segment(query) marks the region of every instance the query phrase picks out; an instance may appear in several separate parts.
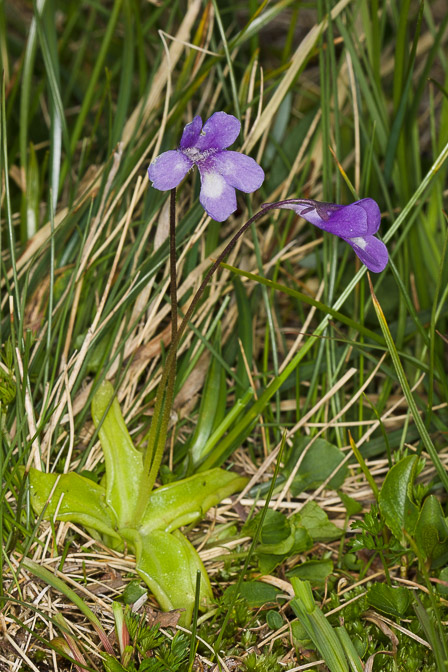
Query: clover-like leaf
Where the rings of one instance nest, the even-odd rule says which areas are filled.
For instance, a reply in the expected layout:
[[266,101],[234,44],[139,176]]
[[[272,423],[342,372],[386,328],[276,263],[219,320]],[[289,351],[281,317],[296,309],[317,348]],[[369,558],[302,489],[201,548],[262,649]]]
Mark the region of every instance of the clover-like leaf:
[[323,509],[314,501],[309,501],[302,509],[291,517],[290,521],[306,529],[313,541],[328,542],[340,538],[342,534],[342,530],[329,520],[327,515]]
[[112,515],[105,502],[105,489],[91,480],[73,472],[65,474],[45,473],[31,467],[29,476],[31,501],[34,510],[39,516],[44,510],[44,518],[50,520],[56,515],[57,520],[74,522],[119,540],[119,537],[114,529],[114,523]]
[[99,431],[99,436],[105,460],[106,472],[106,502],[113,511],[118,521],[118,527],[127,527],[133,524],[133,515],[137,499],[143,466],[142,455],[134,446],[124,421],[118,401],[114,396],[114,390],[110,382],[104,381],[95,393],[92,403],[92,417],[96,427],[102,422]]
[[139,528],[140,534],[145,535],[154,530],[171,531],[200,519],[208,509],[214,506],[226,497],[243,488],[248,480],[235,473],[218,468],[215,468],[157,488],[150,494],[147,506]]

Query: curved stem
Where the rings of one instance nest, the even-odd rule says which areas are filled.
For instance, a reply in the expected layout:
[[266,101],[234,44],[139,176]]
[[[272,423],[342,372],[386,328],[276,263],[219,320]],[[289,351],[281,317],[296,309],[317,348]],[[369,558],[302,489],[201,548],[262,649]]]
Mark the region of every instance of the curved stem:
[[172,342],[176,341],[177,333],[177,282],[176,259],[176,188],[172,188],[170,195],[170,219],[169,240],[170,262],[170,287],[171,309],[171,322]]
[[[199,288],[195,294],[175,335],[173,329],[173,337],[157,392],[153,417],[148,436],[148,445],[145,456],[139,494],[135,511],[135,524],[139,523],[144,512],[148,496],[152,489],[161,463],[165,446],[167,429],[174,395],[176,359],[178,345],[183,335],[197,305],[212,276],[233,249],[238,241],[252,223],[259,219],[270,210],[279,206],[276,202],[265,206],[248,220],[234,236],[208,270]],[[171,216],[170,218],[170,255],[172,250]]]

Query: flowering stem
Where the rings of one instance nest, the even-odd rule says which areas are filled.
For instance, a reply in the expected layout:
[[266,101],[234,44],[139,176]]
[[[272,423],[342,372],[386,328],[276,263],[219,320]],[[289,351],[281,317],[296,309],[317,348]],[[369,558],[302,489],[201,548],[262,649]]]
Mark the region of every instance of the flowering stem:
[[[155,408],[148,437],[148,447],[145,455],[141,482],[134,517],[135,525],[139,523],[144,513],[147,499],[156,479],[163,455],[165,446],[168,423],[174,395],[175,371],[176,357],[178,345],[197,305],[212,276],[233,249],[238,241],[252,223],[258,220],[271,209],[278,207],[277,202],[265,206],[248,220],[234,236],[208,270],[199,288],[195,294],[176,333],[172,330],[173,337],[157,391]],[[170,232],[170,254],[172,262],[172,237]],[[170,219],[170,231],[171,233],[171,217]]]
[[171,326],[172,336],[172,342],[175,341],[177,333],[177,283],[176,260],[176,188],[172,188],[170,195],[170,225],[169,236],[170,258],[170,287],[171,309],[171,318],[172,322]]

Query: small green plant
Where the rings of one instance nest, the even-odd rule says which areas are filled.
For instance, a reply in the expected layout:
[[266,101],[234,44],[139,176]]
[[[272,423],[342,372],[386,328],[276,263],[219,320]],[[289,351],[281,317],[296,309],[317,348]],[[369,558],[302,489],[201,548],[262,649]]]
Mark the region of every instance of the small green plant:
[[127,608],[123,611],[122,606],[118,603],[114,603],[114,611],[117,636],[120,647],[120,660],[110,654],[105,654],[103,658],[103,664],[105,672],[182,672],[186,669],[186,665],[189,655],[189,638],[184,634],[179,632],[170,639],[159,631],[159,625],[149,626],[145,622],[145,617],[134,614]]
[[136,518],[135,513],[143,465],[142,454],[133,446],[111,384],[104,381],[95,395],[92,406],[92,414],[98,429],[105,460],[106,473],[104,486],[76,473],[50,474],[32,468],[30,472],[31,499],[34,510],[48,520],[72,521],[85,526],[95,538],[102,539],[109,547],[122,550],[126,544],[135,552],[137,571],[155,595],[164,610],[183,608],[182,623],[190,623],[194,605],[196,573],[201,572],[200,607],[205,608],[213,598],[207,574],[195,549],[178,528],[200,519],[208,509],[243,486],[247,479],[234,473],[217,468],[155,489],[147,493],[144,513],[141,519]]
[[285,668],[280,665],[277,657],[273,654],[257,654],[254,652],[250,652],[244,660],[242,669],[246,672],[279,672]]
[[298,618],[308,637],[324,659],[331,672],[358,672],[362,671],[361,662],[355,651],[350,651],[347,647],[347,643],[343,644],[337,633],[332,627],[314,600],[309,582],[293,577],[291,580],[296,597],[291,601],[291,607]]

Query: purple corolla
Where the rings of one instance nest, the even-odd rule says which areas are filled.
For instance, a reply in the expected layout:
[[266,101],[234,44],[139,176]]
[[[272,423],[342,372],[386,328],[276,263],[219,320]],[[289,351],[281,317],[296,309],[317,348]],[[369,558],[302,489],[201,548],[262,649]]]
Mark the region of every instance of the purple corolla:
[[154,188],[163,191],[171,190],[179,184],[187,173],[195,164],[198,168],[201,180],[200,202],[209,216],[217,221],[225,221],[237,208],[235,188],[248,194],[259,188],[264,180],[264,171],[252,158],[234,151],[225,150],[238,138],[241,125],[237,118],[222,111],[215,113],[202,125],[201,116],[196,116],[184,129],[179,148],[162,153],[149,165],[148,174]]
[[359,258],[369,270],[376,273],[381,272],[386,266],[388,262],[388,252],[384,243],[373,235],[379,230],[381,216],[378,204],[372,198],[365,198],[348,205],[343,205],[321,202],[305,199],[294,199],[282,201],[277,204],[265,204],[270,206],[292,210],[298,215],[317,227],[341,238],[351,246]]

